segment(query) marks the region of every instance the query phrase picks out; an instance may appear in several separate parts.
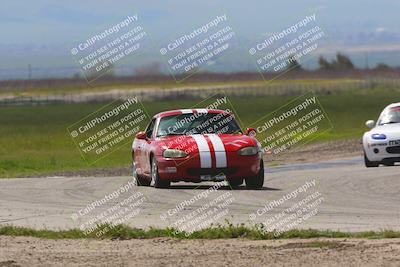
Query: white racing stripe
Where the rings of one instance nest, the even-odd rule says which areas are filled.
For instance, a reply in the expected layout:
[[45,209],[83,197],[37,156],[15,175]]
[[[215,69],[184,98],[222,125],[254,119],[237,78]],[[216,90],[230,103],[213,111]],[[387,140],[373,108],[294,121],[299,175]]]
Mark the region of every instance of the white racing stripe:
[[197,113],[208,113],[208,110],[206,109],[196,109]]
[[223,168],[227,167],[227,162],[226,151],[223,143],[221,139],[218,135],[213,134],[209,134],[207,135],[211,142],[214,148],[216,161],[216,168]]
[[180,112],[181,110],[182,114],[188,114],[193,113],[192,109],[181,109]]
[[196,143],[198,147],[200,158],[200,162],[201,168],[210,168],[212,167],[212,163],[210,149],[208,144],[207,141],[203,135],[190,135],[196,142]]

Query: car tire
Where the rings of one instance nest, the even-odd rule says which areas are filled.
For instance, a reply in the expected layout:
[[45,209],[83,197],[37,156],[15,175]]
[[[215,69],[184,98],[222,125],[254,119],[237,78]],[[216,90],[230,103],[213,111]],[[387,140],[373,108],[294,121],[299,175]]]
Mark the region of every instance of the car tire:
[[383,165],[388,166],[394,166],[395,164],[395,162],[384,162]]
[[156,159],[153,157],[152,156],[151,163],[151,180],[150,185],[154,186],[156,188],[168,188],[170,185],[170,181],[167,181],[161,180],[158,172],[158,167]]
[[365,165],[367,168],[374,167],[379,167],[380,162],[379,164],[379,162],[370,161],[367,157],[366,153],[364,151],[364,159]]
[[149,186],[151,181],[137,174],[136,167],[135,168],[135,163],[132,164],[132,169],[133,177],[137,186]]
[[249,177],[245,178],[246,186],[249,189],[259,189],[263,187],[264,181],[264,165],[262,159],[260,162],[260,169],[257,175],[253,177]]
[[243,180],[245,179],[235,179],[233,180],[228,180],[228,183],[230,187],[235,188],[236,188],[243,184]]

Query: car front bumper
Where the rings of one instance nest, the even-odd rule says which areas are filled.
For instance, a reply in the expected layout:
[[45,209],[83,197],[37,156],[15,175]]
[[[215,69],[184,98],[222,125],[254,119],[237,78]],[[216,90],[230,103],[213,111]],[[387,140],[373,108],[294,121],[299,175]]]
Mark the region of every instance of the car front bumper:
[[389,161],[396,162],[400,161],[400,146],[390,146],[388,142],[389,141],[371,141],[364,145],[364,150],[368,159],[368,160],[377,162],[380,161]]
[[160,156],[156,157],[158,165],[158,170],[161,180],[176,181],[199,182],[209,180],[220,180],[222,176],[228,180],[234,180],[256,176],[260,170],[261,153],[253,156],[240,156],[235,152],[227,152],[227,167],[223,168],[200,168],[199,163],[199,156],[197,155],[189,157],[177,159],[170,159]]

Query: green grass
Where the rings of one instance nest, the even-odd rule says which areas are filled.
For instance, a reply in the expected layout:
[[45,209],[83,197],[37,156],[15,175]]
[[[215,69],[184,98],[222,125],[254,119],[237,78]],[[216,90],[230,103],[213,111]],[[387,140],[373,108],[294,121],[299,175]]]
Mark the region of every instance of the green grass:
[[[188,87],[209,87],[213,86],[240,87],[265,86],[265,81],[261,80],[240,81],[218,82],[194,82],[176,83],[176,81],[147,83],[124,84],[102,85],[93,85],[85,87],[75,87],[67,86],[59,88],[28,88],[21,90],[4,88],[0,91],[0,95],[31,96],[61,94],[72,94],[90,92],[104,92],[115,89],[121,90],[152,89],[159,89],[161,90],[166,89]],[[329,85],[336,84],[342,85],[348,83],[352,83],[362,81],[358,79],[350,79],[342,78],[340,79],[318,79],[284,80],[277,80],[269,81],[267,85],[284,85],[288,86],[293,85],[308,85],[306,84],[315,85],[319,85],[323,86],[329,84]]]
[[[78,121],[85,116],[103,106],[103,104],[80,104],[65,105],[33,106],[16,106],[0,107],[0,177],[14,177],[95,168],[121,167],[130,165],[130,142],[121,149],[90,166],[82,159],[78,150],[66,132],[68,126]],[[329,116],[334,127],[331,131],[317,137],[316,141],[322,141],[355,138],[361,138],[363,132],[367,130],[363,123],[368,119],[376,119],[383,108],[389,103],[400,101],[400,90],[372,89],[370,90],[360,90],[328,95],[318,95],[319,99]],[[264,97],[230,98],[244,126],[247,126],[291,100],[297,96],[262,96]],[[178,108],[191,107],[199,101],[168,101],[160,102],[143,103],[151,116],[160,111]]]
[[[0,236],[27,236],[51,239],[80,239],[85,238],[108,239],[145,239],[163,237],[170,237],[180,239],[219,239],[242,238],[257,240],[284,239],[300,238],[304,239],[313,238],[365,238],[372,239],[395,238],[400,238],[400,232],[396,231],[379,231],[357,232],[353,233],[349,232],[327,231],[315,230],[311,229],[305,230],[291,230],[277,235],[273,232],[265,232],[262,227],[258,226],[251,227],[247,227],[243,225],[235,225],[229,224],[224,226],[220,225],[214,226],[198,231],[190,233],[178,232],[171,228],[162,229],[152,228],[145,230],[122,225],[118,225],[113,227],[109,225],[103,225],[99,227],[97,231],[87,234],[78,229],[65,230],[61,231],[45,230],[37,230],[23,227],[5,226],[0,226]],[[323,243],[311,243],[309,247],[324,247],[332,245]],[[101,230],[107,229],[108,226],[108,230],[104,234],[98,235]]]

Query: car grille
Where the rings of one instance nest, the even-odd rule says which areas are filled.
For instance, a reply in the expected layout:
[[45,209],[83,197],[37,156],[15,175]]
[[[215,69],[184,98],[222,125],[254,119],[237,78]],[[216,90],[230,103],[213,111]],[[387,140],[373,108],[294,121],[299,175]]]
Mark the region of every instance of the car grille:
[[387,153],[394,154],[400,154],[400,146],[394,146],[392,147],[387,147],[386,149]]
[[226,175],[230,175],[235,174],[238,170],[238,168],[189,168],[187,171],[189,175],[193,176],[204,175],[217,175],[222,173]]

